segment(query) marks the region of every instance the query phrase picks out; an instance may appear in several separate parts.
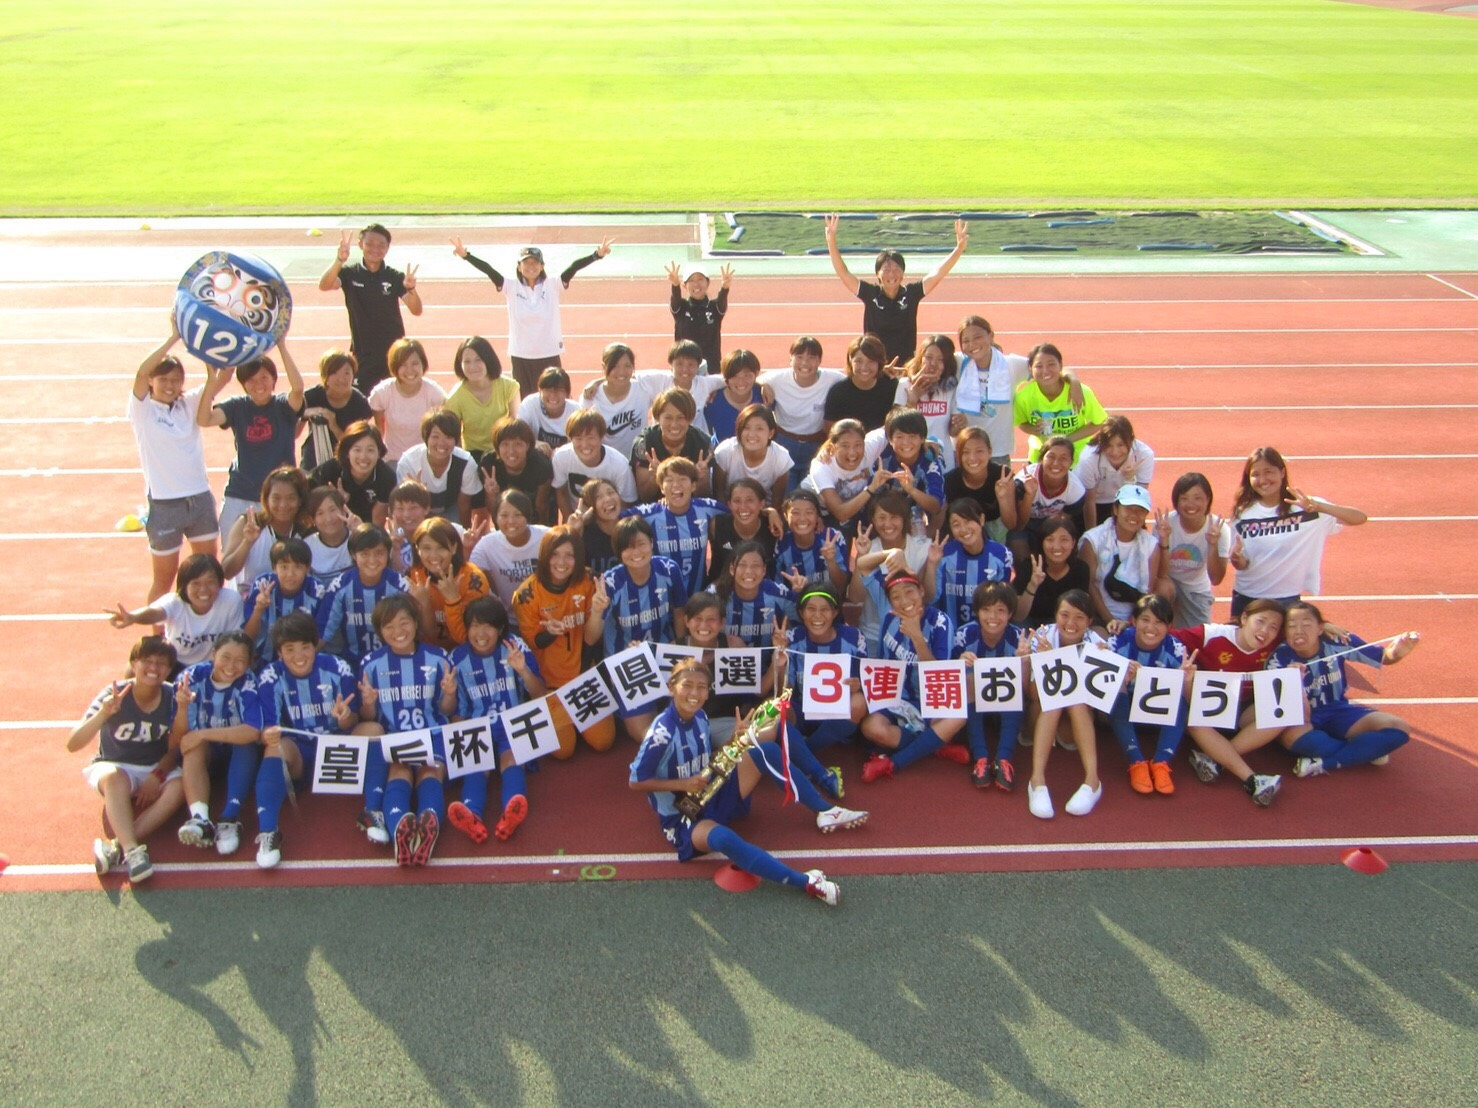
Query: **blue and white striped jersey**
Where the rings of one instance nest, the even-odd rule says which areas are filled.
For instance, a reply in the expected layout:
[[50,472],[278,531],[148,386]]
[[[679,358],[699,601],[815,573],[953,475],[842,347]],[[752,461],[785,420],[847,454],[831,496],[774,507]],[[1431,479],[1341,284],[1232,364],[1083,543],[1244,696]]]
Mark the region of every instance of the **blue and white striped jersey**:
[[264,727],[277,726],[289,727],[317,733],[338,733],[340,729],[332,711],[336,700],[341,697],[357,711],[358,699],[354,669],[347,661],[331,654],[319,652],[310,671],[302,677],[292,675],[281,660],[264,667],[257,680]]
[[673,613],[687,603],[688,594],[679,565],[668,557],[652,556],[649,575],[645,584],[637,585],[624,565],[617,565],[604,575],[604,585],[610,600],[604,627],[604,646],[607,654],[613,654],[638,641],[670,642],[675,636]]
[[317,618],[321,639],[332,649],[336,648],[348,659],[358,662],[383,644],[371,625],[371,613],[376,603],[387,596],[408,592],[407,581],[396,571],[387,568],[376,585],[368,586],[362,583],[358,569],[350,569],[341,574],[329,587],[319,604]]
[[688,595],[700,590],[705,576],[710,524],[713,519],[728,514],[727,506],[709,498],[693,497],[687,512],[676,514],[662,501],[637,506],[625,511],[622,515],[638,515],[647,520],[654,530],[654,553],[678,563]]
[[936,568],[937,605],[959,625],[972,619],[971,601],[977,587],[985,582],[1010,581],[1013,574],[1014,560],[1008,547],[987,539],[980,554],[971,555],[957,539],[950,539],[945,543],[942,557]]
[[192,730],[234,727],[244,724],[260,730],[263,726],[263,714],[258,694],[256,679],[250,672],[244,674],[234,682],[225,686],[218,685],[212,678],[213,663],[208,661],[191,666],[185,673],[193,699],[187,710],[188,726]]
[[445,724],[449,721],[441,710],[441,681],[452,665],[446,653],[436,647],[418,643],[411,654],[402,655],[382,646],[371,653],[362,663],[361,678],[377,691],[376,711],[379,722],[390,733],[409,731]]

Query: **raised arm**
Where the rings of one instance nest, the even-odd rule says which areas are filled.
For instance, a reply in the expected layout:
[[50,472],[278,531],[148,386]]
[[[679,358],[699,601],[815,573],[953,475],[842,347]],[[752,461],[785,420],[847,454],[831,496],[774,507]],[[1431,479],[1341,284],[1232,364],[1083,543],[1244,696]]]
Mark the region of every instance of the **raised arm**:
[[[207,377],[197,412],[197,424],[202,427],[224,427],[226,423],[225,413],[216,407],[214,402],[231,378],[232,370],[225,368],[217,368],[207,365],[206,370]],[[301,393],[298,400],[301,407]]]
[[504,277],[492,265],[473,255],[465,247],[460,237],[450,239],[455,254],[487,276],[492,282],[498,291],[502,290],[504,283]]
[[326,292],[341,288],[339,272],[349,259],[352,239],[352,232],[346,229],[341,232],[341,237],[335,258],[321,277],[319,283],[319,290]]
[[613,240],[607,235],[592,253],[574,261],[561,273],[560,278],[562,286],[567,288],[577,273],[598,260],[607,256],[610,252]]
[[288,400],[293,410],[302,415],[305,401],[303,378],[287,346],[287,337],[285,333],[277,344],[283,362],[284,370],[289,385]]
[[149,395],[149,379],[153,370],[179,340],[179,336],[172,312],[170,318],[170,335],[160,345],[144,357],[138,368],[133,386],[133,395],[141,401]]
[[829,256],[835,273],[852,295],[856,295],[860,286],[859,279],[850,272],[840,252],[837,241],[837,233],[840,221],[839,214],[834,213],[827,216],[825,220],[825,237]]
[[964,220],[956,219],[955,224],[956,244],[954,250],[935,267],[922,281],[924,294],[929,295],[951,270],[968,247],[968,225]]
[[417,265],[407,265],[403,278],[405,291],[402,299],[413,316],[419,316],[423,314],[424,306],[417,290]]

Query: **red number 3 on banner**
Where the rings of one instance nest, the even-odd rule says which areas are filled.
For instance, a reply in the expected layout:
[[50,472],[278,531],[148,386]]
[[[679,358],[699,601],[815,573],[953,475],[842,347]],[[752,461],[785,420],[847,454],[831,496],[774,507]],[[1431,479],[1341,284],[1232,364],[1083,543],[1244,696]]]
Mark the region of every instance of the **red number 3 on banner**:
[[834,704],[840,702],[845,692],[843,684],[843,668],[836,662],[824,662],[815,665],[809,675],[811,685],[809,692],[814,701],[820,704]]

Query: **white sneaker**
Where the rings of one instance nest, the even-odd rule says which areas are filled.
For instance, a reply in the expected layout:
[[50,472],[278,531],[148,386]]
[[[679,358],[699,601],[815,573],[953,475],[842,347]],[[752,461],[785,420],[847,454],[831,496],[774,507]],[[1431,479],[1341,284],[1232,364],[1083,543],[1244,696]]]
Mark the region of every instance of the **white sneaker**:
[[218,854],[224,856],[232,854],[239,848],[241,823],[234,821],[222,821],[216,824],[215,846]]
[[808,883],[805,890],[808,896],[820,900],[828,906],[835,907],[839,905],[840,893],[839,886],[834,882],[828,879],[822,870],[810,870],[806,872]]
[[125,857],[121,846],[117,840],[97,838],[93,844],[93,856],[96,873],[100,877],[105,875],[112,869],[120,865]]
[[1096,789],[1092,789],[1085,783],[1079,787],[1065,805],[1065,810],[1069,815],[1084,816],[1090,813],[1102,797],[1103,787],[1101,783]]
[[1269,806],[1277,794],[1281,784],[1281,776],[1253,775],[1243,786],[1257,805],[1265,807]]
[[1294,765],[1294,776],[1301,778],[1323,775],[1327,772],[1321,758],[1298,758]]
[[1390,755],[1383,755],[1371,760],[1369,764],[1375,766],[1384,766],[1390,763]]
[[1032,815],[1042,819],[1052,819],[1055,815],[1055,811],[1048,788],[1044,785],[1040,788],[1033,786],[1028,781],[1027,790],[1029,809]]
[[1202,751],[1194,749],[1189,752],[1189,760],[1197,778],[1204,783],[1213,783],[1220,774],[1220,766]]
[[282,837],[280,831],[260,833],[257,837],[258,848],[256,859],[258,866],[265,869],[276,867],[281,860],[281,847]]
[[838,806],[834,806],[817,814],[816,821],[818,829],[825,833],[831,833],[837,830],[847,830],[856,829],[866,823],[869,813],[865,811],[855,811]]

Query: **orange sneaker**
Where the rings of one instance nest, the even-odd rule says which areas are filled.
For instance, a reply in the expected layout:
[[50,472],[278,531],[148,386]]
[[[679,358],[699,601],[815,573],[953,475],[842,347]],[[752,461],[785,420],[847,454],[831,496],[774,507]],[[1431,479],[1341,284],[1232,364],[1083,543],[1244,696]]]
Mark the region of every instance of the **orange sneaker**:
[[455,801],[448,808],[448,819],[452,826],[467,836],[473,843],[478,844],[486,842],[490,834],[483,820],[461,801]]
[[1142,760],[1131,764],[1128,768],[1129,779],[1132,789],[1138,793],[1149,794],[1154,791],[1149,765],[1146,761]]
[[1175,790],[1172,778],[1171,768],[1168,763],[1154,761],[1149,764],[1150,774],[1155,792],[1167,795],[1173,794]]
[[501,841],[508,841],[528,815],[528,803],[526,797],[520,794],[511,798],[506,805],[502,816],[495,827],[494,834]]

